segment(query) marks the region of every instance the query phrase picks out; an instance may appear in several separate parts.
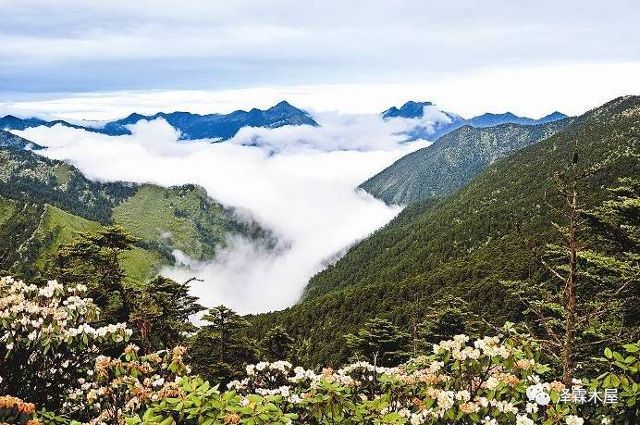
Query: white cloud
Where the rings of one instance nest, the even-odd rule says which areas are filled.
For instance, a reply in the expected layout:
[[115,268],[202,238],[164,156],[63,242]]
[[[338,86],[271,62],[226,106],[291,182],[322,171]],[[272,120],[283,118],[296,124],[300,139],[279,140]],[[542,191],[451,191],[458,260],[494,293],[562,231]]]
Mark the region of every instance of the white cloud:
[[[213,198],[225,204],[246,210],[264,227],[273,231],[282,243],[273,253],[238,238],[211,263],[191,263],[191,271],[177,266],[164,271],[167,275],[179,278],[196,275],[206,282],[194,285],[194,290],[208,306],[224,303],[242,312],[255,312],[283,308],[295,302],[309,278],[322,268],[324,262],[383,225],[399,212],[399,207],[390,207],[355,189],[357,185],[405,154],[426,144],[400,145],[396,136],[397,124],[386,125],[377,117],[351,117],[329,115],[324,117],[325,128],[300,127],[259,132],[271,145],[269,149],[244,146],[237,143],[177,142],[177,132],[166,121],[141,122],[132,127],[133,135],[112,137],[59,126],[32,128],[18,134],[35,142],[50,147],[43,153],[49,157],[66,160],[76,165],[89,177],[102,180],[123,180],[154,183],[166,186],[193,183],[203,186]],[[272,149],[278,139],[288,147],[275,155]]]
[[375,114],[343,114],[334,112],[314,113],[314,118],[320,127],[304,126],[286,126],[274,129],[264,128],[242,128],[230,142],[245,145],[258,145],[273,152],[299,152],[303,150],[315,150],[326,151],[351,150],[365,151],[394,149],[407,138],[403,133],[422,123],[433,128],[434,122],[449,122],[448,117],[441,112],[431,112],[421,119],[412,120],[400,119],[385,121]]

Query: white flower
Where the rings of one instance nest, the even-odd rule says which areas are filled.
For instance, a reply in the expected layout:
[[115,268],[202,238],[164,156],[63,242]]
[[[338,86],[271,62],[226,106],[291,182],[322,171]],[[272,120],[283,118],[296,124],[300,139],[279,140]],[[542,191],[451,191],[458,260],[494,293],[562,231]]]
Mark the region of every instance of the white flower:
[[493,376],[492,376],[488,378],[485,385],[488,390],[493,390],[497,388],[500,384],[500,381],[496,378]]
[[565,418],[566,425],[583,425],[584,423],[584,419],[574,415],[570,415]]
[[539,409],[537,404],[535,403],[527,403],[526,406],[526,412],[530,414],[538,412]]
[[536,396],[537,396],[541,389],[538,385],[533,385],[526,388],[526,395],[528,399],[532,401],[535,400]]
[[543,391],[539,393],[538,393],[535,398],[536,403],[542,406],[544,406],[548,405],[550,401],[550,397],[548,393],[544,391]]
[[443,391],[438,394],[437,399],[437,403],[440,408],[445,410],[450,408],[453,406],[454,402],[454,393],[451,391]]
[[527,415],[517,415],[516,418],[516,425],[535,425],[534,421],[526,416]]
[[471,397],[470,393],[466,390],[462,390],[462,391],[457,392],[456,396],[456,400],[462,401],[465,402],[469,401]]

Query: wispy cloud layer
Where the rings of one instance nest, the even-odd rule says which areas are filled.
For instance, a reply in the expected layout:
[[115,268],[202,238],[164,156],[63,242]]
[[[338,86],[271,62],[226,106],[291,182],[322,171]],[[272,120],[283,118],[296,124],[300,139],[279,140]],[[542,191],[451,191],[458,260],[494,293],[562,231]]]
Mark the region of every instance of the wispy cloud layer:
[[[409,145],[399,144],[398,123],[385,125],[378,117],[329,115],[323,118],[325,128],[300,127],[269,130],[245,130],[231,142],[212,144],[205,141],[177,142],[178,133],[163,120],[136,123],[130,136],[111,137],[58,126],[51,128],[39,127],[20,132],[22,136],[49,147],[44,153],[49,157],[66,160],[76,165],[91,178],[103,180],[123,180],[154,183],[167,186],[188,183],[200,184],[214,198],[229,206],[242,208],[263,226],[273,231],[281,243],[277,250],[269,251],[241,239],[234,239],[229,247],[210,263],[190,263],[191,269],[175,266],[163,272],[177,278],[196,275],[206,281],[193,287],[206,305],[226,304],[243,312],[265,311],[285,307],[295,302],[308,279],[322,268],[324,263],[355,242],[382,226],[399,212],[398,208],[390,207],[355,189],[358,184],[403,155],[426,144],[422,141]],[[239,143],[256,131],[267,143],[266,148],[245,146]],[[279,139],[284,147],[275,154],[273,148]]]
[[320,2],[303,2],[292,0],[253,1],[145,0],[88,1],[84,0],[0,0],[0,56],[4,59],[0,71],[0,92],[76,92],[139,89],[212,89],[300,84],[344,84],[411,81],[424,83],[450,75],[465,76],[471,70],[558,64],[637,62],[640,37],[637,27],[640,4],[633,0],[508,1],[504,0],[437,2],[410,0],[400,2],[327,0]]

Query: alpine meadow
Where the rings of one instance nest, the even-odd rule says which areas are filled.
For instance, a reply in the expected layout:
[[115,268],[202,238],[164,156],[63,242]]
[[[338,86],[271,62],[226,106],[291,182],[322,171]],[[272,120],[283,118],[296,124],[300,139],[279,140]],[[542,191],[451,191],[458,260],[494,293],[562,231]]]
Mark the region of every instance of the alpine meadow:
[[640,425],[640,78],[640,4],[632,0],[507,2],[339,1],[157,1],[0,0],[0,209],[0,425]]

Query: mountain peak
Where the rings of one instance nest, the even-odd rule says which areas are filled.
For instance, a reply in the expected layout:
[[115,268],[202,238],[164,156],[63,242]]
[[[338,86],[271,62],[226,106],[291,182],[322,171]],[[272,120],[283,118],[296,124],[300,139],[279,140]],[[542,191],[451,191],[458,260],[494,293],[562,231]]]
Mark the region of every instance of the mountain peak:
[[292,107],[292,105],[288,102],[289,101],[283,100],[281,101],[274,106],[276,107]]
[[382,113],[382,117],[386,119],[399,117],[400,118],[419,118],[423,116],[424,106],[433,106],[433,103],[428,101],[422,102],[412,101],[408,101],[399,108],[393,106],[387,110]]
[[565,114],[558,111],[555,111],[541,118],[540,120],[550,119],[557,120],[568,118],[568,115]]
[[292,105],[287,101],[283,100],[266,110],[269,111],[273,111],[284,112],[282,111],[297,113],[305,113],[304,111]]

